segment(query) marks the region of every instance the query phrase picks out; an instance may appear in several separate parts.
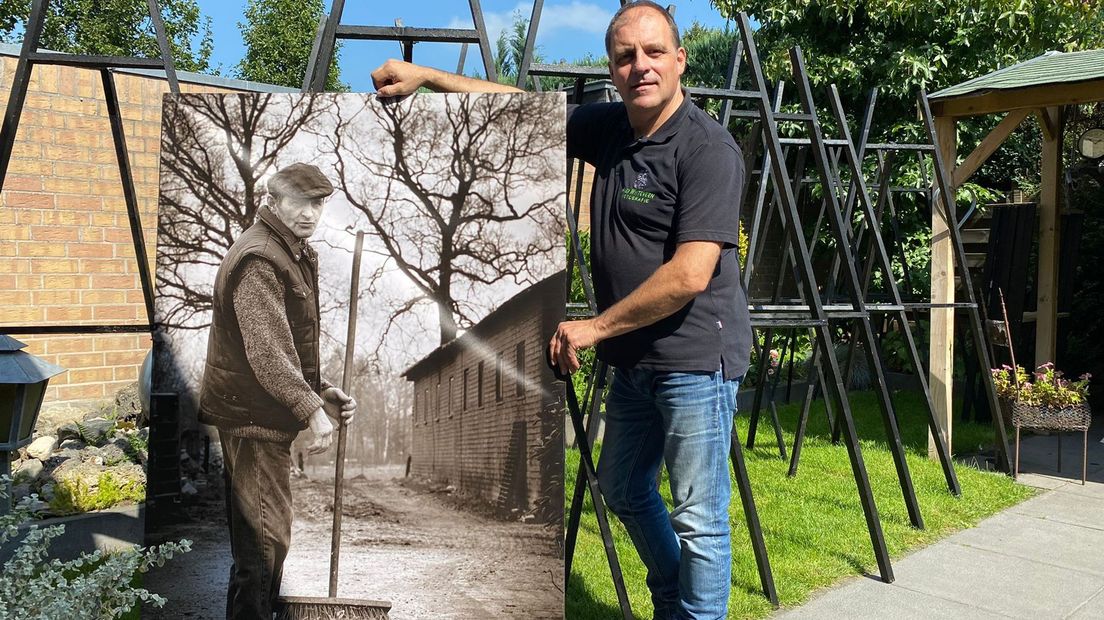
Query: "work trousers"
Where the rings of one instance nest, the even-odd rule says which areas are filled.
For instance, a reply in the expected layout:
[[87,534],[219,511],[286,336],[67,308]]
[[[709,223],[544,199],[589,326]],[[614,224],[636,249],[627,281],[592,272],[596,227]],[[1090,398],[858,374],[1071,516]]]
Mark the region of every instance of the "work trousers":
[[291,538],[292,504],[290,485],[290,442],[273,442],[242,438],[220,433],[226,479],[226,501],[233,562],[230,572],[226,611],[228,620],[271,620],[280,588],[284,561],[288,552]]

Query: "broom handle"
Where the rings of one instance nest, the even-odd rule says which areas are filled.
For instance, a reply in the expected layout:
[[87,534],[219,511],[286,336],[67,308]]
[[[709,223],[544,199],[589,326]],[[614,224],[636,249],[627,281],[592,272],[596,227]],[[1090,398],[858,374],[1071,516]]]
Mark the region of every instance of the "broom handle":
[[[331,538],[331,548],[328,597],[337,598],[338,574],[343,503],[343,489],[344,465],[346,450],[347,425],[339,420],[338,441],[336,461],[333,520]],[[342,389],[346,394],[350,394],[354,357],[359,275],[364,236],[364,231],[358,231],[353,258],[350,292],[350,303],[344,365],[342,377]]]

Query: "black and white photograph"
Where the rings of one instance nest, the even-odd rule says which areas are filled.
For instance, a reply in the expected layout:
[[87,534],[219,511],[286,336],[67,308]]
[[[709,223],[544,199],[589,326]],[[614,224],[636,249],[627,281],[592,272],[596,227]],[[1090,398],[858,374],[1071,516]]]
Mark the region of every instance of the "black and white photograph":
[[[563,94],[416,95],[392,100],[364,94],[282,94],[182,95],[165,97],[161,144],[148,530],[148,543],[189,538],[193,551],[146,575],[145,588],[173,593],[171,606],[145,612],[151,618],[265,617],[450,618],[561,618],[563,613],[563,392],[545,363],[545,345],[565,315],[565,159]],[[325,606],[358,613],[346,616],[316,615]],[[180,433],[158,433],[159,423]]]

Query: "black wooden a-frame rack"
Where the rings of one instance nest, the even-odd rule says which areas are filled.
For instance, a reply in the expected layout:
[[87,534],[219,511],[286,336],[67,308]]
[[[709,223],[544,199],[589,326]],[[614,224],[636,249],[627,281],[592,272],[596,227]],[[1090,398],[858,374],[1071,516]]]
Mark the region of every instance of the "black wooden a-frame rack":
[[402,26],[399,22],[392,26],[347,25],[341,23],[345,0],[332,0],[329,14],[320,19],[316,36],[303,83],[303,92],[324,92],[326,79],[338,40],[372,40],[395,41],[400,43],[404,60],[412,62],[414,45],[419,42],[454,43],[463,43],[458,72],[462,72],[468,43],[478,44],[485,71],[489,79],[494,80],[497,76],[490,44],[479,0],[468,0],[475,29],[439,28],[419,28]]
[[148,320],[145,324],[4,326],[2,330],[7,333],[38,334],[153,333],[154,325],[153,282],[149,270],[148,259],[118,98],[112,69],[121,68],[164,69],[172,94],[180,92],[169,43],[157,0],[147,0],[151,20],[161,52],[161,58],[141,58],[99,55],[78,55],[38,51],[49,0],[33,0],[0,134],[0,191],[5,182],[19,123],[29,86],[33,66],[37,64],[73,66],[99,70],[104,90],[139,274]]

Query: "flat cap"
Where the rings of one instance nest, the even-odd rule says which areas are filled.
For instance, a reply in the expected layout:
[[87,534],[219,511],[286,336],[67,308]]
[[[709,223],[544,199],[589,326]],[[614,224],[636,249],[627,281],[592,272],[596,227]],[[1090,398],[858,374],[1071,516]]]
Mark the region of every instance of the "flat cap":
[[335,188],[326,176],[315,165],[300,163],[294,163],[278,171],[268,180],[267,187],[269,192],[277,195],[308,198],[317,198],[326,197],[332,194]]

